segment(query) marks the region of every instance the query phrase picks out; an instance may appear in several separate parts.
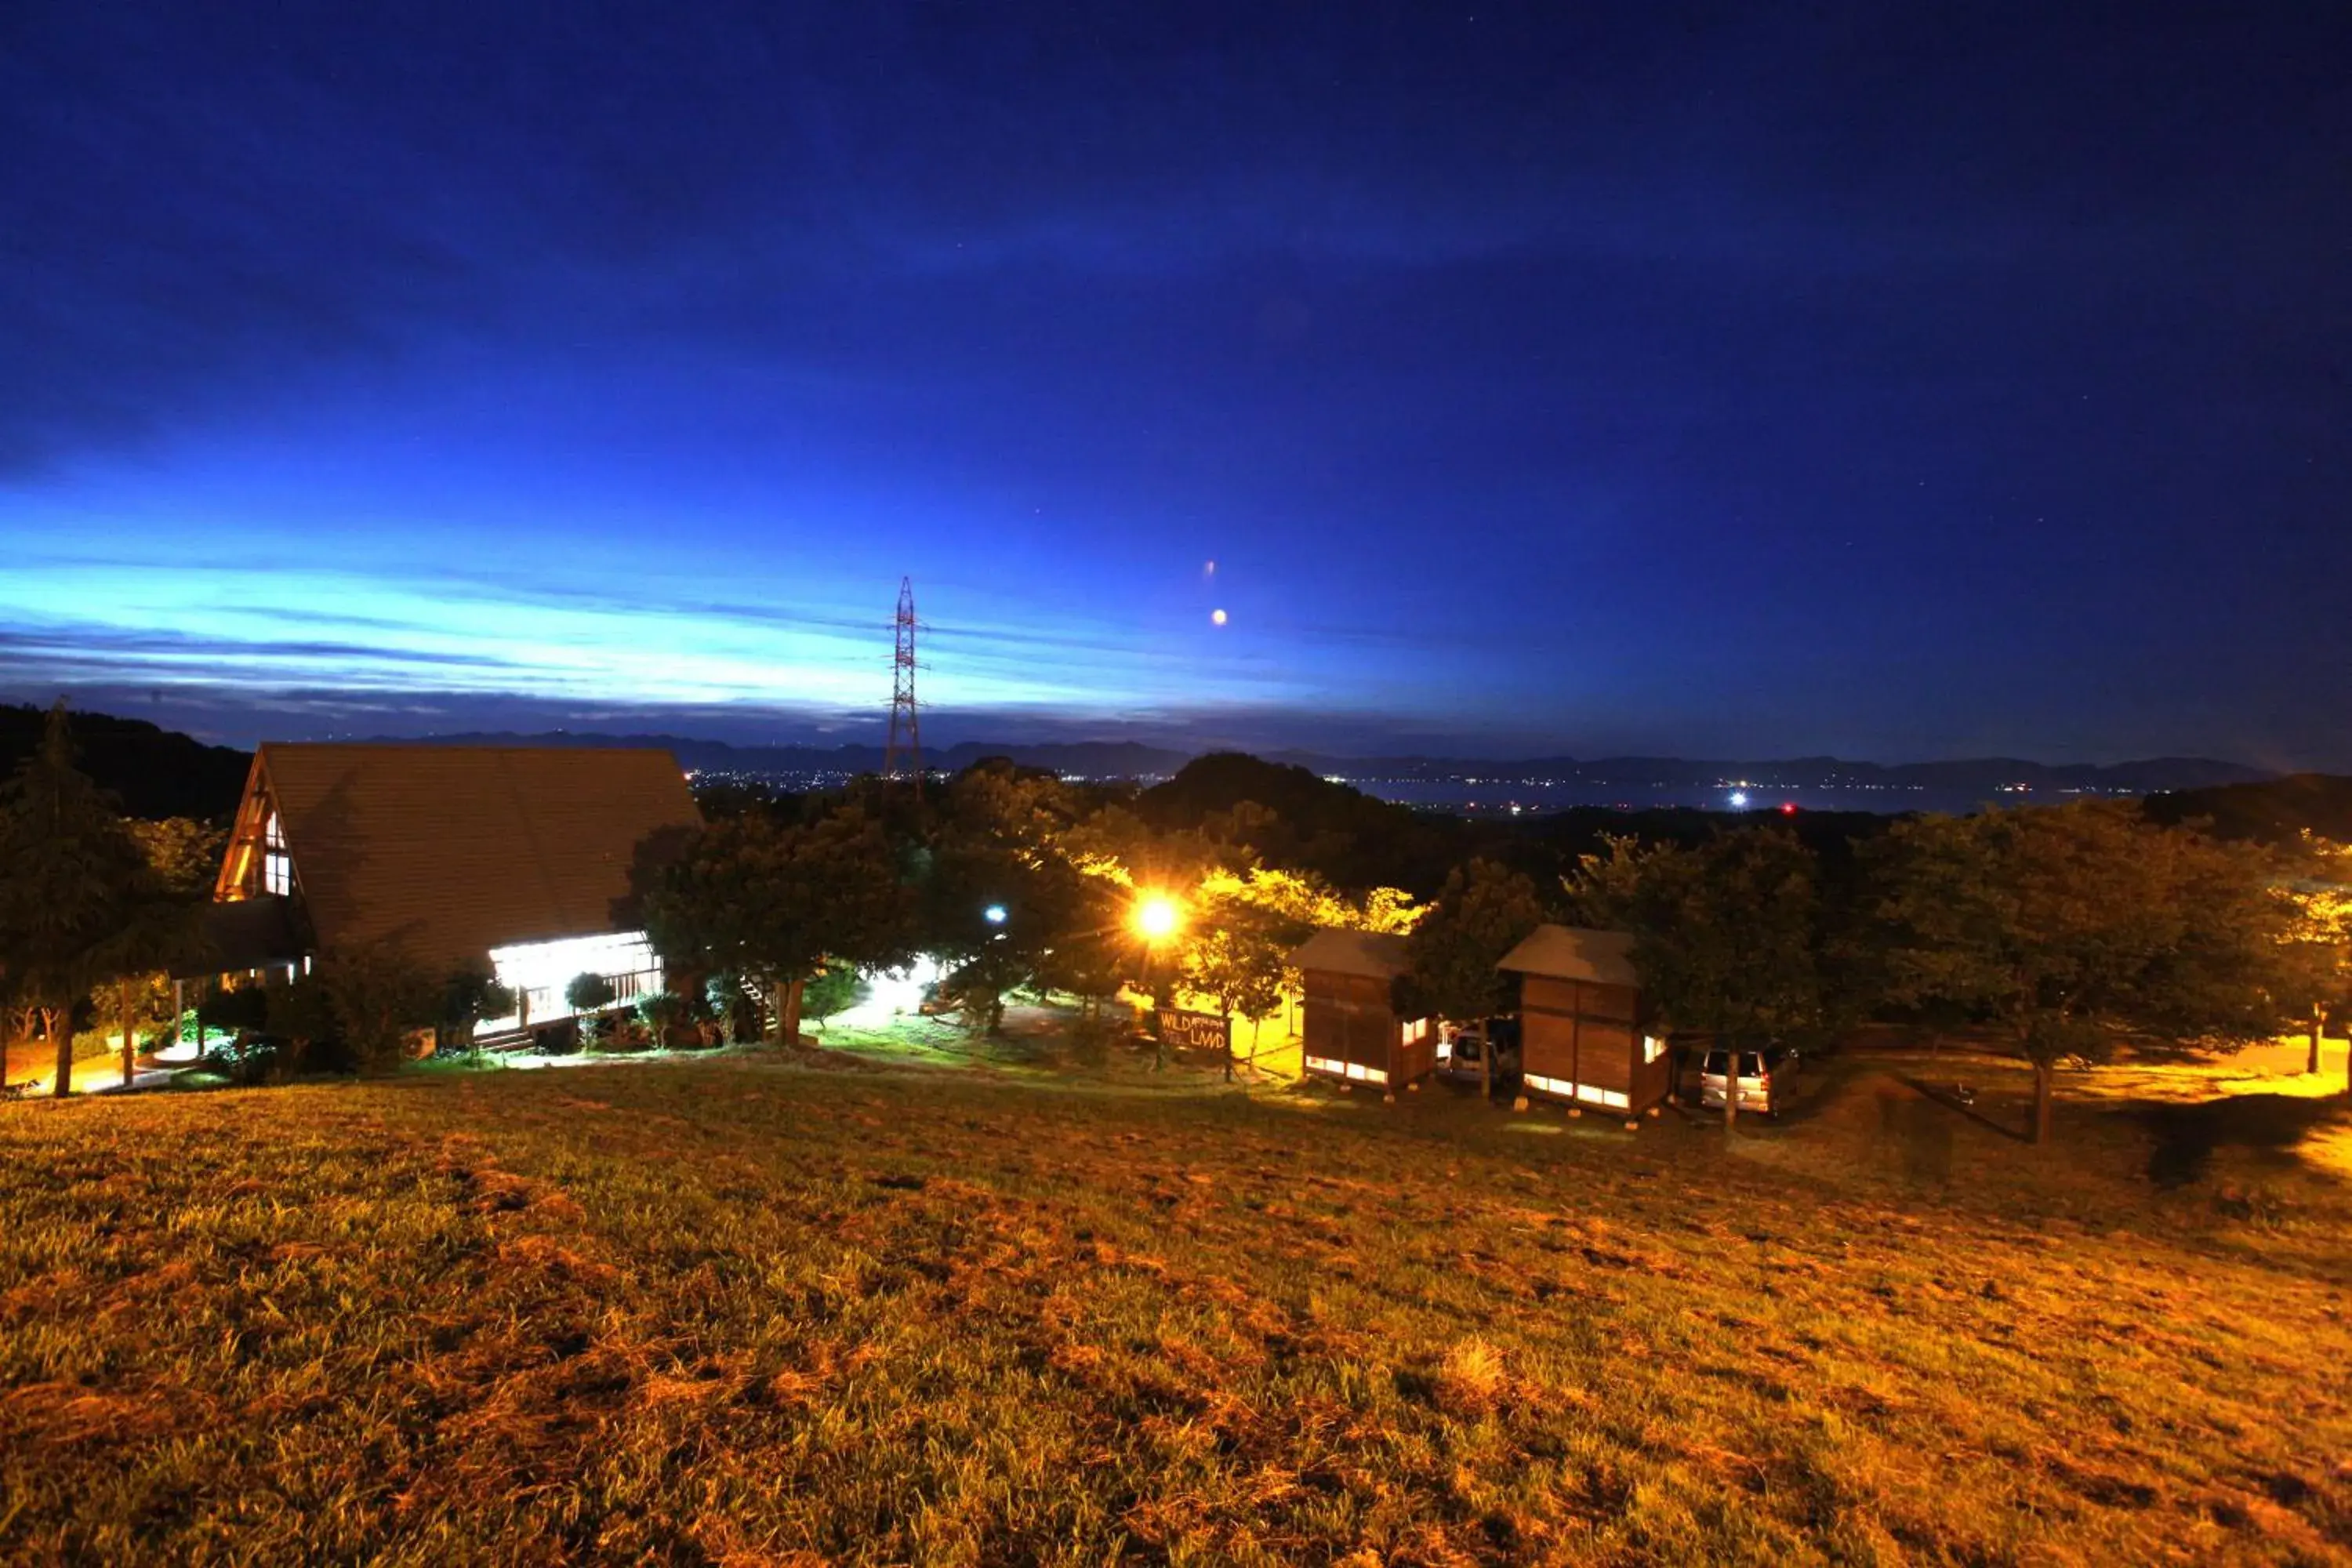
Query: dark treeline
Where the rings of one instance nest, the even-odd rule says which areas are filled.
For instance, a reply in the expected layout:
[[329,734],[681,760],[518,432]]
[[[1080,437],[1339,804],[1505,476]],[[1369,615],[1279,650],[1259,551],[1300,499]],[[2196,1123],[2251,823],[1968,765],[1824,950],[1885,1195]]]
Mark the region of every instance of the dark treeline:
[[[130,816],[144,819],[185,818],[223,821],[234,812],[250,768],[252,753],[227,747],[206,745],[184,734],[142,721],[81,711],[69,715],[78,766]],[[46,710],[29,706],[0,705],[0,776],[11,775],[39,750],[47,720]]]

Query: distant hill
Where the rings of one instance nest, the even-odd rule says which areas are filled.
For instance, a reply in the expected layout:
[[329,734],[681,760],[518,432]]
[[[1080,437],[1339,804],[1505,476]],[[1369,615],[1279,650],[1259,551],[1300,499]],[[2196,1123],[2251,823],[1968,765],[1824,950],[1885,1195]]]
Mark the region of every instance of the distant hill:
[[2352,777],[2315,773],[2301,773],[2261,782],[2236,784],[2151,795],[2142,806],[2148,818],[2168,825],[2189,820],[2208,819],[2216,836],[2267,843],[2291,842],[2305,830],[2340,843],[2352,843]]
[[[242,794],[252,754],[231,748],[208,745],[147,721],[79,711],[70,721],[81,769],[116,796],[126,815],[145,818],[184,816],[208,819],[231,816]],[[32,706],[0,705],[0,773],[8,773],[37,749],[47,720],[45,710]]]

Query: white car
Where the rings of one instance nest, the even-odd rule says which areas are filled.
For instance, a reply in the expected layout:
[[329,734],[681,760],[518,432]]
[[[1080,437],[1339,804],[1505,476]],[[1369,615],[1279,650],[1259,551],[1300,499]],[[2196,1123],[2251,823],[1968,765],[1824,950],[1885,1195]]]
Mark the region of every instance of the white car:
[[[1790,1102],[1800,1065],[1798,1053],[1783,1047],[1739,1051],[1738,1109],[1774,1116]],[[1719,1047],[1706,1053],[1699,1073],[1699,1104],[1706,1109],[1721,1109],[1725,1103],[1727,1064],[1731,1052]]]

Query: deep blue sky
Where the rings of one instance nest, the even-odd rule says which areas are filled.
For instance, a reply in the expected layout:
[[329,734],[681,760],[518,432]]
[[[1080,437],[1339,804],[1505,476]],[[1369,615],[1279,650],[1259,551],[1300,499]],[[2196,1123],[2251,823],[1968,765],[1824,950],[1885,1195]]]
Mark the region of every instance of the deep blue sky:
[[2352,16],[2345,5],[127,5],[14,0],[0,15],[0,696],[75,699],[236,738],[563,723],[772,739],[878,735],[898,576],[916,579],[937,739],[1098,734],[1383,750],[2091,758],[2194,752],[2352,769]]

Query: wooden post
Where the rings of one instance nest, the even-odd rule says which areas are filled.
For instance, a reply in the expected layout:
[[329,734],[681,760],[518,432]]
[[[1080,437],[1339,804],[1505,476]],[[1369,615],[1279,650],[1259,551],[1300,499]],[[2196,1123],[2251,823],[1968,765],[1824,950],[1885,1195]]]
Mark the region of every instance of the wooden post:
[[118,982],[118,997],[122,1032],[122,1041],[121,1061],[123,1089],[130,1089],[135,1077],[135,1025],[132,1016],[132,997],[131,982],[126,978]]
[[1727,1136],[1736,1131],[1742,1054],[1736,1037],[1727,1051],[1726,1092],[1724,1127]]

